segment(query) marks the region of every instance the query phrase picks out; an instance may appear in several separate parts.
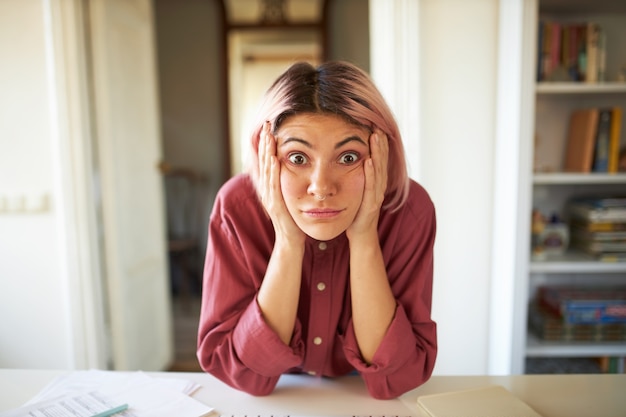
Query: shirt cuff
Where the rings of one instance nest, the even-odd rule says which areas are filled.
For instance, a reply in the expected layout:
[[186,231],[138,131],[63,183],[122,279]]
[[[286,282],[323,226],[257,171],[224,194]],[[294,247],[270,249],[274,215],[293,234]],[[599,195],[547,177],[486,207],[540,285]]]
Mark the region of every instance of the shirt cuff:
[[345,335],[344,349],[347,359],[358,372],[364,374],[382,373],[384,376],[395,372],[408,362],[415,351],[415,338],[413,334],[411,325],[403,308],[398,305],[393,319],[370,364],[366,363],[361,356],[356,339],[352,322],[351,321]]
[[263,317],[259,306],[255,299],[247,308],[242,315],[238,324],[234,329],[233,340],[235,351],[242,363],[248,368],[254,372],[264,376],[271,377],[280,375],[289,369],[301,365],[303,358],[303,345],[301,339],[301,325],[297,320],[290,346],[284,344],[275,331],[268,326]]

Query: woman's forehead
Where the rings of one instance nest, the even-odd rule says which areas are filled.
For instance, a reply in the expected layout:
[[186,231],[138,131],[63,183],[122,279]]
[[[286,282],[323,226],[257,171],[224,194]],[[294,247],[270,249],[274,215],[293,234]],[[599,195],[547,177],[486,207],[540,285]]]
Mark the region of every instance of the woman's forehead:
[[337,140],[343,140],[351,136],[356,136],[362,139],[366,139],[369,134],[369,130],[361,126],[346,121],[343,117],[332,114],[304,113],[291,116],[285,120],[277,130],[275,136],[284,142],[290,138],[306,139],[306,137],[314,137],[320,135],[330,139],[331,137]]

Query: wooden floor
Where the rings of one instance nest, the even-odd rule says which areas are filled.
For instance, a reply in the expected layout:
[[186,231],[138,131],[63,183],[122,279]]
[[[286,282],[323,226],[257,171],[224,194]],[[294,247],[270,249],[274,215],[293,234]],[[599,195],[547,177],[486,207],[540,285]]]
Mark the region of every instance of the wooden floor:
[[169,370],[175,372],[193,372],[202,371],[198,363],[196,356],[196,348],[198,324],[200,308],[200,296],[193,296],[188,304],[183,302],[177,297],[173,297],[173,308],[174,342],[175,356],[174,361]]

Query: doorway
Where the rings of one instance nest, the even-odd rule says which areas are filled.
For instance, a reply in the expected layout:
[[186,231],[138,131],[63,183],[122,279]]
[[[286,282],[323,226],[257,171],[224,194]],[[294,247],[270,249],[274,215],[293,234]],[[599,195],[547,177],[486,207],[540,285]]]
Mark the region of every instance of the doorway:
[[[317,54],[322,59],[341,59],[353,62],[369,70],[369,19],[368,0],[328,0],[325,8],[328,18],[324,26],[328,32],[318,37],[303,34],[284,36],[284,25],[273,23],[274,27],[261,29],[245,24],[230,24],[227,28],[226,2],[222,0],[188,0],[181,2],[166,0],[155,0],[156,35],[164,160],[173,168],[190,168],[206,177],[202,192],[205,200],[200,206],[196,228],[199,238],[199,275],[202,271],[206,245],[208,221],[215,195],[223,183],[232,175],[245,169],[246,157],[243,150],[247,148],[246,121],[232,122],[229,114],[234,101],[228,87],[238,79],[238,85],[243,86],[245,82],[230,73],[235,65],[229,55],[227,33],[235,33],[240,74],[246,74],[246,89],[240,88],[240,95],[245,93],[251,108],[255,108],[261,95],[275,77],[289,64],[297,59],[313,60]],[[188,315],[177,308],[177,296],[172,294],[174,329],[178,354],[195,361],[196,332],[199,306],[198,296]],[[258,3],[262,1],[245,0],[243,4]],[[319,40],[319,46],[313,46],[312,38]],[[298,0],[294,3],[314,4],[308,1]],[[234,4],[241,4],[241,0],[233,0]],[[249,116],[250,109],[241,114]],[[258,42],[252,41],[256,35]]]
[[273,30],[253,29],[241,30],[233,29],[227,33],[229,64],[228,70],[229,82],[229,125],[230,131],[231,165],[233,173],[243,172],[250,160],[249,136],[256,110],[265,91],[280,74],[296,61],[306,61],[317,66],[323,59],[323,49],[321,35],[318,31],[293,29]]

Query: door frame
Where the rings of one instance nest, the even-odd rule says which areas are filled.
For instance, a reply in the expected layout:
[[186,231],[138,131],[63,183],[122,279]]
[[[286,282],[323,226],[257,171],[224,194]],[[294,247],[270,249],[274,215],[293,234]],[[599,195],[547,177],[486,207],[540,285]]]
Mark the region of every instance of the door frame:
[[104,368],[110,367],[111,355],[103,285],[103,266],[100,242],[101,231],[99,226],[98,211],[99,193],[94,154],[95,140],[93,132],[88,41],[86,10],[89,2],[80,0],[50,0],[45,3],[46,11],[47,49],[52,64],[48,69],[49,85],[54,86],[50,98],[53,151],[57,153],[54,166],[55,176],[55,195],[59,196],[55,203],[57,226],[60,235],[59,250],[64,292],[67,296],[66,323],[69,350],[67,359],[72,369]]

